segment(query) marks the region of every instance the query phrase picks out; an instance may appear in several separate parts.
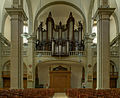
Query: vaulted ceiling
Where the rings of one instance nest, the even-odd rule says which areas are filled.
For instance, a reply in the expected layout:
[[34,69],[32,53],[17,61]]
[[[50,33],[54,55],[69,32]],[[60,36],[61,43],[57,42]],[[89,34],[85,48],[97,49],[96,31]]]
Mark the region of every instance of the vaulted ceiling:
[[[89,15],[92,13],[96,11],[97,10],[95,6],[97,6],[97,1],[99,0],[24,0],[24,8],[27,15],[30,20],[31,21],[27,22],[33,26],[33,31],[31,30],[32,33],[34,30],[34,24],[36,17],[39,22],[41,21],[45,21],[46,17],[47,17],[49,12],[51,11],[53,15],[53,17],[55,20],[56,24],[58,24],[60,20],[61,21],[64,23],[65,23],[67,18],[68,18],[70,12],[74,12],[73,13],[74,18],[75,16],[76,24],[78,20],[82,20],[85,21],[84,19],[86,19],[86,22],[87,28],[89,25],[88,26],[90,18],[92,21],[92,15]],[[4,13],[6,13],[4,8],[8,7],[12,7],[11,6],[13,0],[1,0],[0,3],[0,26],[2,25],[2,21],[4,17]],[[116,9],[116,16],[118,17],[120,16],[119,11],[120,13],[120,0],[109,0],[109,3],[111,7],[115,7]],[[0,28],[0,33],[1,31],[1,26]],[[118,20],[120,21],[119,17]],[[95,4],[92,4],[93,3]]]

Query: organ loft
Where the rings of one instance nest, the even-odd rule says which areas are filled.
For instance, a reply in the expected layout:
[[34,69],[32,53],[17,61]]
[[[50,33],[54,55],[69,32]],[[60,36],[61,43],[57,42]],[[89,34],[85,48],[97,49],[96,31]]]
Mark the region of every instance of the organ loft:
[[72,16],[72,12],[70,12],[68,19],[66,23],[67,24],[62,24],[61,20],[59,23],[60,24],[55,24],[54,20],[52,16],[52,14],[50,11],[49,14],[46,20],[46,29],[43,28],[43,23],[42,21],[36,31],[37,32],[36,41],[36,50],[39,51],[50,51],[52,52],[52,56],[69,56],[69,52],[72,51],[84,51],[85,48],[83,36],[83,26],[80,20],[78,23],[79,25],[77,29],[74,29],[75,24],[75,20],[73,14]]

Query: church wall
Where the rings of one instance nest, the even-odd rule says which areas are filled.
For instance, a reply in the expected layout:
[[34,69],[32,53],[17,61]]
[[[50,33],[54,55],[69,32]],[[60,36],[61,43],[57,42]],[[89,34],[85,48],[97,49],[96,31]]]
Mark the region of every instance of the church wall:
[[82,82],[81,84],[82,76],[82,67],[77,65],[75,65],[71,66],[72,71],[71,69],[71,88],[81,88],[82,86],[81,87]]
[[98,4],[97,6],[98,0],[94,0],[94,5],[92,13],[92,16],[93,18],[98,8]]
[[[64,1],[75,5],[78,7],[80,7],[83,12],[83,13],[87,15],[88,11],[87,13],[87,10],[84,9],[86,8],[82,5],[86,4],[85,0],[83,1],[81,0],[69,0],[69,2],[66,0],[64,0],[62,1],[63,3]],[[41,0],[40,5],[39,7],[43,7],[43,6],[48,4],[52,2],[56,2],[57,1],[58,2],[62,2],[60,1],[61,0],[50,0],[52,1],[48,0]],[[90,5],[86,6],[89,7],[89,6]],[[82,1],[83,3],[80,2]],[[88,2],[90,1],[86,1]],[[86,3],[88,4],[90,3]],[[86,17],[87,17],[87,16],[86,15]],[[86,11],[86,12],[85,12],[85,11]]]
[[[71,81],[72,79],[71,83],[71,87],[74,88],[80,88],[81,86],[81,79],[82,71],[82,67],[83,65],[86,71],[86,67],[85,67],[87,62],[86,61],[86,57],[82,57],[80,58],[82,62],[79,63],[78,60],[79,62],[79,57],[74,56],[72,57],[67,57],[62,59],[65,60],[70,60],[65,63],[71,66],[71,73],[72,71],[71,76]],[[47,64],[43,63],[42,65],[42,62],[48,62],[58,60],[60,59],[53,57],[48,57],[44,56],[42,57],[36,57],[35,60],[36,61],[35,64],[36,66],[39,62],[39,72],[38,70],[39,74],[39,78],[40,78],[39,82],[40,84],[44,84],[49,83],[49,65],[50,65],[52,64]],[[117,57],[112,56],[111,59],[114,63],[115,61],[115,63],[118,68],[119,62],[119,61]],[[6,64],[4,63],[6,62],[10,60],[10,59],[9,55],[8,57],[3,57],[2,60],[2,65]],[[94,68],[95,63],[96,65],[97,59],[96,61],[96,56],[93,56],[92,61],[93,61],[92,63]],[[27,56],[25,56],[24,58],[24,62],[27,66],[27,64],[29,61],[27,60]],[[69,61],[77,62],[77,64],[73,64],[72,62],[72,65]]]
[[[1,64],[3,67],[5,63],[10,60],[10,57],[2,57],[2,60]],[[23,60],[26,65],[27,65],[27,57],[24,57]]]
[[[113,56],[109,58],[111,59],[110,60],[114,62],[118,68],[119,64],[119,60],[118,57]],[[93,58],[93,68],[94,66],[95,65],[97,61],[97,57],[95,55]]]
[[11,40],[11,24],[10,17],[9,15],[6,19],[5,23],[4,32],[4,37],[6,37],[10,42]]
[[[64,57],[60,58],[61,62],[62,60],[66,61],[64,60],[69,61],[78,62],[79,64],[79,60],[83,61],[81,62],[84,67],[85,67],[86,63],[86,57],[84,56],[79,58],[78,56],[72,56],[74,57],[70,56],[72,57]],[[36,65],[41,62],[48,61],[50,61],[59,60],[59,56],[58,58],[56,57],[57,58],[48,56],[44,56],[42,57],[36,57],[35,60],[35,65]]]
[[[77,88],[81,87],[81,75],[82,69],[81,65],[77,64],[78,65],[71,65],[72,72],[71,77],[72,80],[71,83],[72,88]],[[42,84],[48,83],[49,81],[49,68],[47,64],[46,65],[44,64],[45,65],[40,65],[39,68],[40,72],[39,70],[40,79],[39,83]],[[110,34],[110,38],[111,42],[112,40],[116,35],[116,33],[120,33],[116,31],[116,25],[114,17],[111,17]],[[85,55],[84,57],[79,57],[81,58],[77,57],[79,56],[75,57],[69,56],[71,57],[64,57],[59,60],[68,60],[72,61],[79,62],[79,60],[80,58],[82,62],[79,64],[82,64],[82,66],[86,66],[86,59]],[[35,66],[39,63],[44,62],[42,61],[58,60],[60,59],[58,58],[53,57],[49,56],[45,56],[47,57],[41,56],[43,57],[36,57],[34,58],[35,62],[35,63],[34,67]],[[10,41],[10,19],[7,18],[6,21],[4,29],[5,27],[5,29],[3,33],[5,33],[5,37]],[[79,5],[82,5],[81,2],[86,3],[86,1],[71,0],[68,2],[70,2],[78,6],[79,8],[80,6],[82,10],[85,14],[86,17],[87,15],[87,8],[83,8],[85,7]],[[8,56],[4,57],[2,57],[1,64],[2,65],[4,65],[4,63],[10,60],[10,57]],[[120,66],[118,57],[111,57],[111,60],[114,61],[117,66]],[[46,4],[52,2],[49,0],[42,0],[42,5],[40,7],[45,5]],[[99,0],[95,0],[95,2],[93,12],[93,16],[96,11],[97,9],[97,1]],[[3,9],[0,9],[0,27],[2,23],[2,15]],[[93,63],[92,61],[93,67],[96,62],[97,62],[96,57],[95,55],[92,59]],[[29,61],[27,56],[24,57],[24,62],[25,62],[27,66]],[[114,3],[110,3],[111,5],[111,7],[116,7],[115,1]],[[120,15],[119,13],[118,15],[119,10],[118,12],[119,7],[115,12],[118,14],[115,14],[119,17]],[[9,3],[5,3],[5,6],[4,7],[9,7],[10,5]],[[2,6],[3,2],[6,2],[10,0],[3,0],[0,5]],[[35,10],[38,8],[34,9],[35,3],[33,7],[34,11],[34,17],[35,15]],[[24,8],[28,10],[29,9],[25,8],[26,4],[25,6],[24,4]],[[120,17],[119,19],[118,17],[118,19],[120,24]],[[34,2],[36,1],[30,0]],[[56,1],[58,0],[54,0],[52,1]],[[62,1],[66,1],[68,0],[64,0]],[[27,10],[26,13],[28,14]],[[112,1],[114,0],[110,0]],[[115,0],[117,1],[119,0]]]
[[[71,65],[71,88],[80,88],[81,86],[82,71],[82,66],[81,65],[77,65],[73,64],[75,65]],[[39,80],[39,84],[45,84],[43,85],[48,84],[49,84],[49,79],[50,81],[49,76],[49,65],[47,64],[40,64],[39,62],[38,69],[38,74]],[[63,64],[62,66],[64,66]]]
[[6,14],[5,8],[7,8],[11,7],[12,2],[10,1],[12,0],[4,0],[0,1],[0,32],[3,33],[5,32],[2,32],[2,29],[5,28],[1,25],[5,24],[3,22],[5,12]]
[[117,34],[115,21],[113,16],[111,16],[110,21],[110,42],[115,38]]
[[[81,87],[82,69],[83,65],[85,68],[86,64],[86,57],[82,57],[80,58],[77,56],[78,57],[74,56],[72,57],[65,57],[61,58],[62,60],[60,61],[64,64],[62,65],[66,64],[70,66],[71,66],[71,87],[74,88],[79,88]],[[57,58],[53,57],[36,57],[36,62],[35,62],[38,67],[39,65],[38,70],[39,70],[38,72],[40,80],[39,79],[39,84],[44,84],[48,83],[49,85],[49,66],[53,65],[52,64],[52,61],[57,63],[59,60],[59,56],[58,58],[56,57]],[[51,64],[44,64],[44,62],[51,62]],[[81,62],[78,61],[81,60]],[[76,63],[78,64],[75,64]]]
[[[118,25],[116,25],[120,28],[119,22],[120,23],[120,17],[119,19],[120,15],[119,13],[120,11],[120,6],[119,8],[120,1],[118,0],[109,0],[109,3],[110,7],[115,8],[116,8],[114,13],[115,13],[118,19],[118,23],[119,21]],[[119,32],[116,33],[120,33],[120,29]]]

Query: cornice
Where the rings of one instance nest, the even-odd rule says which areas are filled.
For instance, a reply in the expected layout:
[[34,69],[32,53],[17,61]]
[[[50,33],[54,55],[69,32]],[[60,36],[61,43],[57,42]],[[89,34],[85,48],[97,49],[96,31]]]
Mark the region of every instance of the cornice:
[[97,15],[110,15],[108,16],[112,15],[113,11],[114,13],[115,8],[98,8],[93,18],[94,19],[95,19],[99,16]]
[[24,20],[25,21],[29,20],[28,19],[26,15],[26,13],[25,13],[23,8],[5,8],[7,12],[10,16],[13,15],[22,15]]

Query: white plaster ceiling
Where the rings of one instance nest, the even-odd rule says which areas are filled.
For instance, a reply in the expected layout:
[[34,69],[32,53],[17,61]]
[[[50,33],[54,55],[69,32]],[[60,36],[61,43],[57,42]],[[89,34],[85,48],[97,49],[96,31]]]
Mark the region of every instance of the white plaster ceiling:
[[54,5],[47,8],[41,12],[38,18],[39,24],[41,21],[44,22],[45,25],[46,21],[46,20],[50,11],[52,14],[52,16],[54,20],[55,24],[59,24],[60,20],[62,23],[62,24],[66,24],[67,20],[69,17],[70,12],[72,12],[73,16],[75,19],[75,24],[78,25],[78,21],[82,20],[83,22],[83,17],[82,16],[78,11],[71,7],[66,5],[58,4],[60,5]]
[[[88,15],[90,4],[90,2],[93,0],[29,0],[31,3],[32,10],[31,10],[33,17],[33,22],[34,20],[34,19],[37,13],[40,9],[41,8],[49,3],[56,1],[65,1],[70,3],[80,8],[84,14],[86,19],[88,19]],[[65,9],[62,9],[66,7],[61,7],[60,9],[54,9],[53,8],[51,5],[51,10],[52,8],[54,12],[53,11],[53,16],[58,15],[62,17],[64,17],[64,16],[68,18],[69,14],[68,16],[68,10],[71,10],[73,12],[73,16],[76,17],[80,16],[80,15],[72,10],[75,8],[68,8],[67,6],[67,9],[63,10]],[[12,2],[12,0],[0,0],[0,26],[2,21],[3,10],[5,10],[4,8],[10,7]],[[114,4],[116,3],[116,9],[117,7],[119,12],[120,10],[120,0],[109,0],[115,3],[111,3]],[[42,14],[44,17],[44,15],[48,15],[48,11],[47,13]],[[61,11],[60,13],[56,11]],[[54,8],[56,8],[55,5]],[[47,9],[46,7],[45,11]],[[26,4],[25,6],[27,6]],[[48,8],[50,8],[49,6]],[[29,8],[28,10],[30,10]],[[54,14],[55,13],[57,14]]]
[[[37,13],[40,9],[41,8],[46,5],[53,2],[67,2],[76,6],[80,9],[81,9],[81,10],[84,14],[87,19],[87,17],[88,13],[91,0],[30,0],[31,2],[33,14],[34,19]],[[62,11],[61,14],[64,15],[64,11]],[[62,10],[64,8],[63,6]],[[60,7],[60,9],[61,9],[61,8]],[[65,10],[66,10],[66,9],[65,8]],[[66,15],[66,14],[65,13],[65,15]]]

